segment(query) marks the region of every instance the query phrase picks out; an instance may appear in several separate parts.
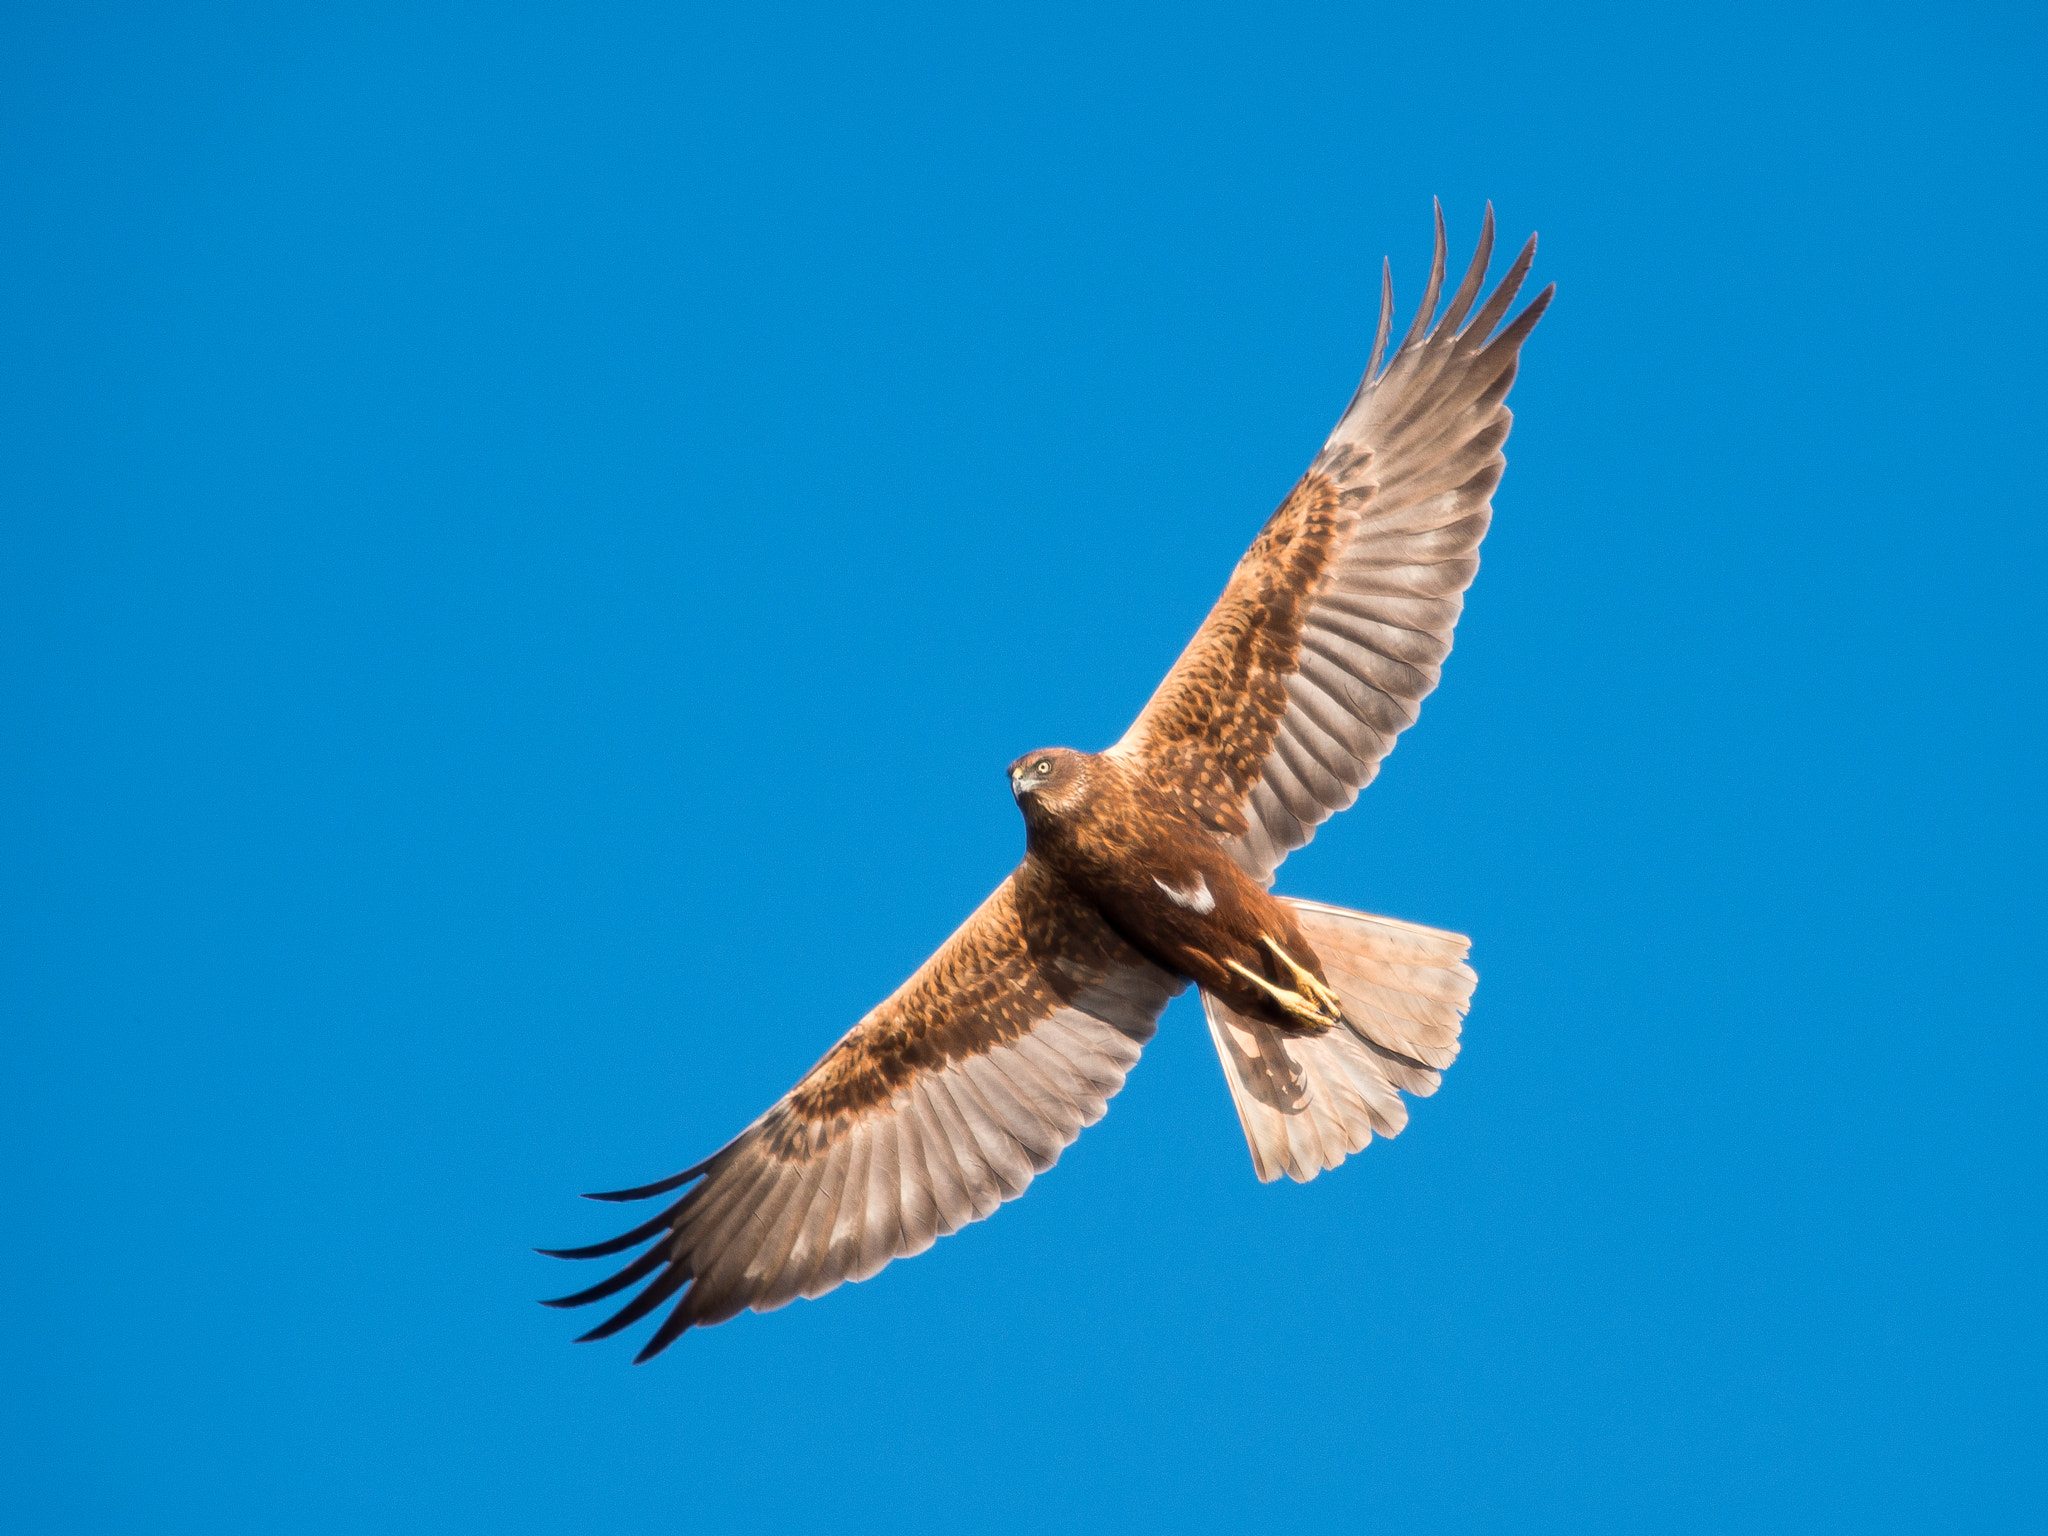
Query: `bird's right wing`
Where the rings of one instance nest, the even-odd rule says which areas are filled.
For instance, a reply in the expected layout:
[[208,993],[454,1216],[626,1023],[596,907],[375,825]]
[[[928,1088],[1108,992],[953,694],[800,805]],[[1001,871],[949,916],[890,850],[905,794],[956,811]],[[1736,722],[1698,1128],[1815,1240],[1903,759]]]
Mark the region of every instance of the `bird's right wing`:
[[1028,858],[908,982],[853,1029],[767,1113],[710,1159],[659,1183],[595,1198],[638,1200],[693,1185],[655,1218],[610,1241],[552,1254],[591,1259],[652,1245],[606,1281],[549,1305],[583,1306],[648,1281],[639,1294],[584,1339],[609,1337],[683,1293],[637,1358],[656,1355],[690,1326],[724,1321],[744,1309],[766,1311],[872,1275],[894,1258],[911,1255],[1020,1194],[1086,1126],[1099,1120],[1181,982],[1142,958],[1036,860]]

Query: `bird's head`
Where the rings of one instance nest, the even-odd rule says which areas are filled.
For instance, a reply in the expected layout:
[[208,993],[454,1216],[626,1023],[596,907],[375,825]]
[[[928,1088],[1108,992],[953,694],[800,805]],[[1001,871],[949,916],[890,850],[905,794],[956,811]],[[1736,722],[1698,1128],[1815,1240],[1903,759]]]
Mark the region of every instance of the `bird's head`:
[[1011,763],[1008,770],[1011,789],[1028,821],[1037,817],[1056,818],[1076,806],[1089,787],[1091,755],[1070,749],[1053,747],[1027,753]]

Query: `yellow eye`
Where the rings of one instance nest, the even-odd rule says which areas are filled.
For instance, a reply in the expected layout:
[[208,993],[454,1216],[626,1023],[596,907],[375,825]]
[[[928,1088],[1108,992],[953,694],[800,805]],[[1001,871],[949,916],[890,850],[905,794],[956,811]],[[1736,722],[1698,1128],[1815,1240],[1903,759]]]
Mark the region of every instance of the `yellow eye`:
[[1041,776],[1048,776],[1053,769],[1050,760],[1042,759],[1034,765],[1034,771]]

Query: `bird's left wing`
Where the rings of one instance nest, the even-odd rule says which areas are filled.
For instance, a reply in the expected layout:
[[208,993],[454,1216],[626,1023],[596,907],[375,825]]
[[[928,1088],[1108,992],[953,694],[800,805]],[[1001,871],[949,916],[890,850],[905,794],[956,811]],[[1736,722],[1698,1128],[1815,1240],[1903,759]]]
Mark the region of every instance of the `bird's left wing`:
[[1391,315],[1391,283],[1383,278],[1379,334],[1364,379],[1314,463],[1258,535],[1210,614],[1128,732],[1109,752],[1137,766],[1213,831],[1245,871],[1267,884],[1288,852],[1308,841],[1320,821],[1351,804],[1436,683],[1490,517],[1511,417],[1503,401],[1516,374],[1519,348],[1551,298],[1547,289],[1496,333],[1534,257],[1533,236],[1493,293],[1473,312],[1493,243],[1491,208],[1471,267],[1432,329],[1445,275],[1445,236],[1439,210],[1432,275],[1413,325],[1384,371],[1379,370]]
[[711,1159],[659,1183],[595,1198],[637,1200],[692,1186],[660,1215],[613,1240],[552,1255],[592,1259],[652,1245],[606,1281],[549,1305],[582,1306],[647,1282],[634,1299],[583,1338],[606,1338],[682,1294],[637,1358],[655,1356],[688,1328],[821,1295],[845,1281],[863,1279],[1013,1199],[1104,1111],[1181,983],[1137,954],[1052,874],[1029,857],[900,989],[859,1023],[782,1099]]

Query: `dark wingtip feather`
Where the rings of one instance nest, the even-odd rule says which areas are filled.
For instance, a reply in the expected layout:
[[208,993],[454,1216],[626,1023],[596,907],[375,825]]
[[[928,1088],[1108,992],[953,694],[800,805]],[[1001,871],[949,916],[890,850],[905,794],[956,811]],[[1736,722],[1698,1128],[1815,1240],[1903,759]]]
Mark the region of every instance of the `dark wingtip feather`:
[[1512,303],[1533,262],[1536,251],[1536,237],[1532,234],[1481,309],[1462,334],[1475,345],[1486,345],[1493,330]]
[[1486,205],[1480,236],[1466,274],[1431,337],[1433,341],[1456,335],[1479,292],[1492,252],[1495,236],[1495,218],[1490,200]]
[[659,1329],[635,1356],[632,1363],[636,1365],[648,1362],[663,1352],[684,1332],[694,1325],[695,1319],[683,1301],[679,1301]]
[[561,1309],[578,1307],[604,1298],[630,1286],[667,1261],[668,1255],[658,1246],[606,1279],[582,1291],[558,1298],[543,1299],[540,1304],[548,1307]]
[[1408,332],[1401,343],[1401,350],[1406,351],[1427,334],[1429,326],[1435,315],[1440,297],[1447,259],[1447,235],[1440,201],[1433,199],[1435,214],[1435,241],[1431,271],[1422,302]]
[[1390,258],[1383,258],[1383,274],[1380,311],[1373,348],[1365,373],[1364,387],[1373,383],[1376,370],[1381,366],[1390,332],[1393,310],[1393,293]]
[[[1483,370],[1495,358],[1504,365],[1504,377],[1511,380],[1518,365],[1519,349],[1548,308],[1557,287],[1553,282],[1541,292],[1481,350],[1475,365]],[[1503,395],[1506,388],[1496,383]]]
[[1556,285],[1554,281],[1545,287],[1503,330],[1496,342],[1506,342],[1512,346],[1519,346],[1547,310],[1556,292]]
[[633,1188],[613,1191],[585,1193],[582,1198],[606,1202],[628,1202],[649,1198],[669,1191],[702,1174],[709,1166],[708,1160],[660,1181]]
[[672,1265],[648,1284],[639,1294],[613,1315],[580,1337],[575,1342],[589,1342],[609,1337],[636,1322],[660,1305],[692,1278],[689,1271],[682,1266]]
[[603,1257],[622,1252],[652,1238],[671,1222],[680,1207],[679,1203],[639,1226],[612,1239],[582,1247],[560,1250],[536,1249],[538,1253],[555,1258],[579,1260]]

